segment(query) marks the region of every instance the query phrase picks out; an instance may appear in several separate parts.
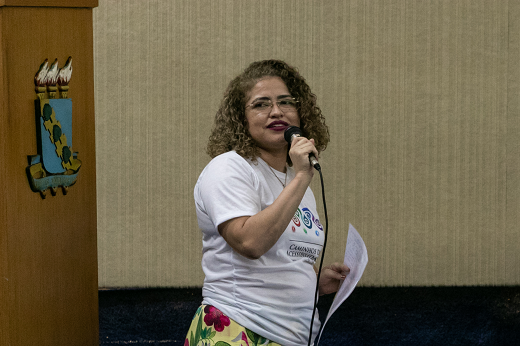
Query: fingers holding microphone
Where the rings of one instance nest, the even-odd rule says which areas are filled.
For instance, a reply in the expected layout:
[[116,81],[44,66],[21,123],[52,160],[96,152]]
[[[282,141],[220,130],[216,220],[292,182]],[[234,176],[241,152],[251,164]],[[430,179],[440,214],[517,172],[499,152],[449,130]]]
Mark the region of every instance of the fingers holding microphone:
[[309,170],[312,175],[313,173],[312,166],[318,170],[321,169],[317,160],[319,154],[316,148],[314,139],[308,139],[304,137],[301,129],[295,126],[288,127],[284,134],[284,138],[290,145],[289,154],[293,163],[295,170]]
[[308,139],[304,137],[295,137],[292,142],[289,154],[293,163],[295,170],[306,170],[313,171],[310,160],[310,156],[312,153],[312,157],[317,157],[318,153],[314,145],[314,139]]

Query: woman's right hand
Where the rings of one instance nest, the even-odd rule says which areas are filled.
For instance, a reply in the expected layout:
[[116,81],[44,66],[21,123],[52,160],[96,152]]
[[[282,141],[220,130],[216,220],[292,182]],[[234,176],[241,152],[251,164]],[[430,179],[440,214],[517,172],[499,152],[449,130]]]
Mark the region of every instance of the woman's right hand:
[[304,137],[295,137],[291,143],[291,147],[289,151],[289,155],[293,164],[293,168],[296,174],[296,175],[301,174],[307,175],[311,180],[315,171],[309,161],[309,154],[313,153],[316,158],[318,158],[318,152],[314,145],[315,144],[314,139],[308,139]]

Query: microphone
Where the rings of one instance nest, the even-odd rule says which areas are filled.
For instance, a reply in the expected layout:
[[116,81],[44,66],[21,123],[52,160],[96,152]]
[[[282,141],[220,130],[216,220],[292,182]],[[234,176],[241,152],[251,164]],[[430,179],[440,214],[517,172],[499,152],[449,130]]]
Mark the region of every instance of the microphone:
[[[299,137],[303,134],[300,128],[296,126],[289,126],[284,132],[284,138],[290,145],[294,137]],[[316,170],[320,171],[322,169],[321,168],[318,161],[312,151],[309,155],[309,159],[310,163]]]

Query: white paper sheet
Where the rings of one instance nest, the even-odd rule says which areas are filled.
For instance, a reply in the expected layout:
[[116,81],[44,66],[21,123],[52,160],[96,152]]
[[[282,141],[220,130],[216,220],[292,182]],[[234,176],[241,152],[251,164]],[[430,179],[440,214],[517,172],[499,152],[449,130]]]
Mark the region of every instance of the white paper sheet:
[[350,269],[350,271],[344,280],[340,284],[339,290],[336,294],[325,321],[322,326],[316,345],[318,345],[323,331],[327,322],[332,315],[353,291],[362,276],[368,261],[368,254],[363,240],[355,228],[349,223],[349,228],[345,253],[344,262]]

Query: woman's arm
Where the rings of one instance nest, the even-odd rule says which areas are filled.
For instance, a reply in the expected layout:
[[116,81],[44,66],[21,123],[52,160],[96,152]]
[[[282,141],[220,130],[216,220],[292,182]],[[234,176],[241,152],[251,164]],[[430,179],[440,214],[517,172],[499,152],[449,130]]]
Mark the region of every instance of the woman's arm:
[[295,178],[283,189],[281,193],[270,206],[261,211],[255,215],[239,217],[224,222],[218,226],[219,232],[229,245],[237,252],[243,256],[252,259],[257,259],[268,251],[278,240],[285,230],[295,213],[312,179],[314,173],[312,168],[309,163],[308,156],[311,151],[317,156],[317,152],[314,146],[314,141],[301,137],[294,140],[289,154],[293,163],[293,167],[295,171]]

